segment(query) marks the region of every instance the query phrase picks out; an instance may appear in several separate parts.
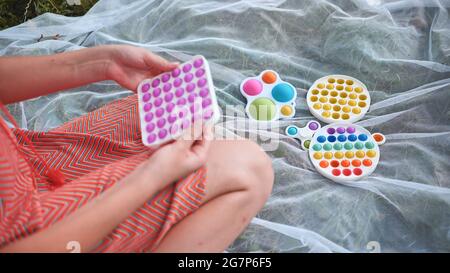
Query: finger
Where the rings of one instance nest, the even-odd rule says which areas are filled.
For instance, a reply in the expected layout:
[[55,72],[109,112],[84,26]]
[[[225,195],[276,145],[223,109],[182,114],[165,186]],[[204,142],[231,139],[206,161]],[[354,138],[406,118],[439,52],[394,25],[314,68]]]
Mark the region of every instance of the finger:
[[206,127],[203,128],[203,133],[201,139],[196,141],[192,147],[192,151],[199,157],[201,158],[205,157],[211,145],[213,139],[212,128]]
[[163,72],[172,70],[176,68],[179,64],[178,62],[170,62],[167,60],[155,54],[148,52],[149,53],[144,56],[144,61],[149,69],[154,70],[158,70],[163,71]]
[[202,135],[202,126],[200,122],[195,122],[191,127],[185,130],[179,140],[179,144],[180,148],[185,149],[189,149],[197,140],[201,139]]

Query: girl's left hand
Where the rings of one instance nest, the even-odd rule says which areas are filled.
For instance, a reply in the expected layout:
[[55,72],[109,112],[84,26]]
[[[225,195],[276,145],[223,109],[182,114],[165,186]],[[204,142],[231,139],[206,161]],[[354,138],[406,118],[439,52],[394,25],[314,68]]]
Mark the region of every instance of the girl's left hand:
[[144,79],[153,77],[163,72],[175,69],[180,64],[176,62],[170,62],[163,58],[143,48],[126,45],[108,45],[99,47],[108,52],[111,62],[108,62],[107,67],[105,67],[105,75],[107,79],[113,80],[125,88],[136,92],[138,84]]

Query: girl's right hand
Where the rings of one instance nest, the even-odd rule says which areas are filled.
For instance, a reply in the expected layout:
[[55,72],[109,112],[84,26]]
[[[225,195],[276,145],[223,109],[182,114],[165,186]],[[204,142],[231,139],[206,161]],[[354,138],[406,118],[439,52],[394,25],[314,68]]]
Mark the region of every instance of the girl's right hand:
[[141,165],[144,175],[152,176],[153,177],[158,176],[157,180],[159,184],[159,189],[161,189],[177,180],[186,176],[201,167],[206,163],[208,151],[213,138],[212,127],[192,127],[191,130],[187,130],[183,136],[172,142],[158,148],[145,163]]

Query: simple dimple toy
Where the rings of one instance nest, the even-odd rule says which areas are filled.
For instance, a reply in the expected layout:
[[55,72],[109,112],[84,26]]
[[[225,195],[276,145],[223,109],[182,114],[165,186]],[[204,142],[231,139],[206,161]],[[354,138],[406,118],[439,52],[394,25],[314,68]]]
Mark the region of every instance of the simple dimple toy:
[[282,80],[276,72],[271,70],[265,70],[258,75],[260,76],[247,78],[241,83],[240,90],[243,96],[247,99],[246,112],[249,118],[259,121],[270,121],[282,118],[289,118],[295,116],[295,99],[297,94],[293,85]]
[[179,136],[195,122],[201,122],[206,123],[211,122],[216,123],[219,118],[219,110],[210,71],[209,66],[206,60],[203,56],[195,56],[192,60],[183,64],[171,71],[163,73],[151,79],[147,79],[141,82],[138,87],[139,114],[141,123],[142,140],[145,146],[152,146],[161,144]]
[[330,75],[321,78],[315,81],[308,91],[307,96],[307,102],[310,112],[317,118],[322,121],[327,123],[346,122],[355,122],[359,120],[365,115],[369,108],[370,104],[370,96],[367,88],[363,83],[356,79],[345,75]]
[[353,181],[361,179],[369,175],[375,170],[380,158],[380,153],[379,146],[385,142],[385,136],[379,133],[370,134],[366,129],[360,126],[348,123],[338,123],[328,125],[316,131],[311,141],[309,149],[309,155],[313,164],[320,174],[336,182]]
[[308,150],[310,146],[310,142],[315,132],[321,128],[321,126],[319,122],[315,121],[309,121],[305,127],[300,128],[294,125],[289,126],[285,129],[285,133],[289,136],[300,140],[301,146],[304,150]]

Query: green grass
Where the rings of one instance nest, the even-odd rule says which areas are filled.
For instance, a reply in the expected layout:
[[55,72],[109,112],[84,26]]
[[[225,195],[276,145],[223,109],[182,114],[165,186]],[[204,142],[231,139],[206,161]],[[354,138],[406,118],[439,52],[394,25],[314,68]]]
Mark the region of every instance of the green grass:
[[81,0],[81,5],[76,5],[70,6],[66,0],[0,0],[0,30],[20,24],[27,20],[48,12],[69,16],[80,16],[86,13],[98,0]]

